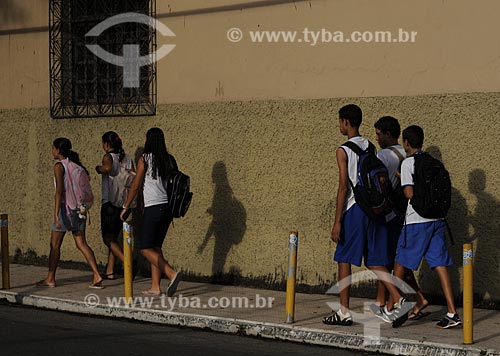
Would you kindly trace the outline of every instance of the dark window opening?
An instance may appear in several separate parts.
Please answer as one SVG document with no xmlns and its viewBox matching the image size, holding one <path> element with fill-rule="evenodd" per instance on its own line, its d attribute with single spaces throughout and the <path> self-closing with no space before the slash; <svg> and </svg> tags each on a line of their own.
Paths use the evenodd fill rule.
<svg viewBox="0 0 500 356">
<path fill-rule="evenodd" d="M 52 118 L 115 116 L 154 115 L 156 111 L 156 64 L 154 63 L 140 67 L 138 84 L 131 87 L 124 86 L 124 67 L 107 62 L 97 56 L 85 46 L 91 44 L 99 45 L 103 50 L 117 56 L 123 56 L 123 45 L 138 45 L 140 57 L 156 52 L 156 33 L 153 27 L 141 23 L 127 22 L 111 26 L 95 37 L 85 35 L 99 23 L 116 15 L 133 12 L 155 17 L 155 0 L 50 0 L 50 50 L 50 110 Z"/>
</svg>

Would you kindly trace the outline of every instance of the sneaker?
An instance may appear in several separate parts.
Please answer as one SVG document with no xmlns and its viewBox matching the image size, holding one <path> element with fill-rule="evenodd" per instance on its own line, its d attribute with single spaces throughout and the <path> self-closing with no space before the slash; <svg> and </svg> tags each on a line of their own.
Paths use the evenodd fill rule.
<svg viewBox="0 0 500 356">
<path fill-rule="evenodd" d="M 394 321 L 395 317 L 393 313 L 388 313 L 386 310 L 385 306 L 379 306 L 374 303 L 373 302 L 370 306 L 371 311 L 373 312 L 376 317 L 387 323 L 391 323 Z"/>
<path fill-rule="evenodd" d="M 396 328 L 404 324 L 408 319 L 408 315 L 411 310 L 412 310 L 415 303 L 407 301 L 405 298 L 401 297 L 398 303 L 395 303 L 395 308 L 393 312 L 393 316 L 394 318 L 392 322 L 392 328 Z"/>
<path fill-rule="evenodd" d="M 335 312 L 329 316 L 322 318 L 322 322 L 327 325 L 332 325 L 351 326 L 353 323 L 352 317 L 349 313 L 343 318 L 340 316 L 339 312 Z"/>
<path fill-rule="evenodd" d="M 442 329 L 446 329 L 454 327 L 459 325 L 463 323 L 462 322 L 458 314 L 454 314 L 452 318 L 451 318 L 447 315 L 439 322 L 436 325 L 436 327 Z"/>
</svg>

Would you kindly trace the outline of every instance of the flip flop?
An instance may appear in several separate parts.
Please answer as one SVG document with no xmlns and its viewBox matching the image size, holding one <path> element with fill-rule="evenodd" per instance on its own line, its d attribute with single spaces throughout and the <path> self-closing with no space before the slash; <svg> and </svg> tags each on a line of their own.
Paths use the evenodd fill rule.
<svg viewBox="0 0 500 356">
<path fill-rule="evenodd" d="M 146 291 L 142 291 L 141 293 L 143 296 L 147 296 L 158 297 L 162 295 L 162 293 L 161 292 L 157 293 L 152 292 L 148 290 L 144 290 Z"/>
<path fill-rule="evenodd" d="M 111 274 L 100 274 L 103 279 L 106 280 L 116 280 L 116 276 L 115 278 L 114 273 L 109 273 Z"/>
<path fill-rule="evenodd" d="M 181 272 L 177 272 L 175 276 L 167 288 L 167 289 L 166 293 L 168 297 L 172 297 L 175 293 L 177 289 L 179 283 L 182 277 L 182 273 Z"/>
<path fill-rule="evenodd" d="M 431 312 L 425 312 L 419 311 L 416 313 L 412 311 L 408 314 L 408 320 L 419 320 L 431 314 Z"/>
<path fill-rule="evenodd" d="M 47 284 L 43 281 L 45 280 L 42 280 L 38 282 L 34 285 L 37 287 L 44 288 L 54 288 L 56 287 L 55 283 L 54 285 Z"/>
<path fill-rule="evenodd" d="M 89 286 L 89 288 L 94 289 L 104 289 L 103 283 L 102 279 L 101 281 L 95 283 L 91 283 Z"/>
</svg>

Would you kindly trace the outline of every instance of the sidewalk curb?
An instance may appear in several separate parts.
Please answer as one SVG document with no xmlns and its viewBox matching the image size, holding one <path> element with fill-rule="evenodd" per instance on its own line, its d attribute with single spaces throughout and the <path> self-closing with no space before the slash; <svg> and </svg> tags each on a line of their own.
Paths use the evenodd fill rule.
<svg viewBox="0 0 500 356">
<path fill-rule="evenodd" d="M 377 352 L 395 355 L 430 356 L 442 355 L 459 356 L 500 356 L 500 352 L 495 350 L 483 350 L 473 347 L 424 342 L 395 338 L 381 338 L 377 344 L 365 344 L 365 338 L 361 335 L 307 328 L 229 318 L 147 309 L 143 308 L 111 307 L 100 304 L 94 307 L 89 307 L 83 302 L 57 298 L 10 292 L 0 290 L 0 298 L 5 299 L 9 302 L 38 308 L 96 316 L 131 319 L 146 322 L 208 330 L 218 332 L 258 337 L 324 346 L 328 346 L 361 351 Z"/>
</svg>

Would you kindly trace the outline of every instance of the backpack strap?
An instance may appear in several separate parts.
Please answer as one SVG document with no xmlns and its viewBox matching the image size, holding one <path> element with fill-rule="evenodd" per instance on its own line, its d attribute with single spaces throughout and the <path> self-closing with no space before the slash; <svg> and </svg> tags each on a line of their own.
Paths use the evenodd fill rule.
<svg viewBox="0 0 500 356">
<path fill-rule="evenodd" d="M 359 156 L 360 156 L 366 152 L 375 152 L 375 147 L 370 141 L 366 150 L 361 149 L 358 145 L 353 142 L 349 141 L 347 141 L 341 146 L 346 146 Z"/>
<path fill-rule="evenodd" d="M 391 146 L 387 148 L 389 149 L 394 153 L 395 153 L 398 158 L 401 163 L 404 159 L 403 155 L 399 152 L 400 151 L 393 146 Z"/>
</svg>

